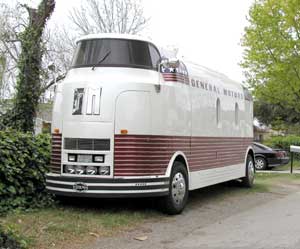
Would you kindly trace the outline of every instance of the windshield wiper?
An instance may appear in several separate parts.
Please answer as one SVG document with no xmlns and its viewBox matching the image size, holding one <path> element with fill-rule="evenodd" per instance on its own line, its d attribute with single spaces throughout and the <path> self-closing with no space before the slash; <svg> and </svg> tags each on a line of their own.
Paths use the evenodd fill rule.
<svg viewBox="0 0 300 249">
<path fill-rule="evenodd" d="M 101 60 L 100 60 L 95 64 L 93 65 L 92 70 L 94 70 L 97 65 L 99 65 L 110 55 L 111 51 L 108 51 Z"/>
</svg>

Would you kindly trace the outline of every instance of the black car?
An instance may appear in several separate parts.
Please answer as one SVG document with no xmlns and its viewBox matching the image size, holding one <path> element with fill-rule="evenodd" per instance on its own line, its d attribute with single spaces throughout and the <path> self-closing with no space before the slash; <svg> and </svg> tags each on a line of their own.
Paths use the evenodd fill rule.
<svg viewBox="0 0 300 249">
<path fill-rule="evenodd" d="M 264 170 L 268 168 L 271 168 L 283 165 L 289 163 L 289 158 L 286 151 L 271 148 L 262 144 L 258 143 L 254 142 L 256 143 L 253 143 L 253 147 L 255 154 L 255 168 L 258 170 Z"/>
</svg>

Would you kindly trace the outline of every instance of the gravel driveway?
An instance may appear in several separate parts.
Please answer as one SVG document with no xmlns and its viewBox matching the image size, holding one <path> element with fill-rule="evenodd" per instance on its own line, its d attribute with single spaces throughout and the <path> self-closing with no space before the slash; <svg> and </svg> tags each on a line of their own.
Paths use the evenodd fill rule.
<svg viewBox="0 0 300 249">
<path fill-rule="evenodd" d="M 100 238 L 89 248 L 92 249 L 120 248 L 125 249 L 151 249 L 180 249 L 190 248 L 211 249 L 228 249 L 232 248 L 247 249 L 274 249 L 300 249 L 300 185 L 294 184 L 274 187 L 268 192 L 257 192 L 241 191 L 237 186 L 219 185 L 191 192 L 189 202 L 183 214 L 176 216 L 165 216 L 142 225 L 134 230 L 123 232 L 116 236 L 108 238 Z M 144 241 L 135 240 L 136 238 L 145 239 Z"/>
</svg>

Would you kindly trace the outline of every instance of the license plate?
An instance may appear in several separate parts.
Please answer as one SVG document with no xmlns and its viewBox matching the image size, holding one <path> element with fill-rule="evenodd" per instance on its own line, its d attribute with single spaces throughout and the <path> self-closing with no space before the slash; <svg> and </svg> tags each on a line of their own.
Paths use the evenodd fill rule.
<svg viewBox="0 0 300 249">
<path fill-rule="evenodd" d="M 88 163 L 92 163 L 92 155 L 78 155 L 78 162 Z"/>
<path fill-rule="evenodd" d="M 78 192 L 84 192 L 88 190 L 88 186 L 84 183 L 80 182 L 78 182 L 73 185 L 73 189 Z"/>
</svg>

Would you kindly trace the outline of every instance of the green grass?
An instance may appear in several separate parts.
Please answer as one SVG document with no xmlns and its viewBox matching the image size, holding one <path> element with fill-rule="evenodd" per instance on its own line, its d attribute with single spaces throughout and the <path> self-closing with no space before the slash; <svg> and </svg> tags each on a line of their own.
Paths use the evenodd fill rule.
<svg viewBox="0 0 300 249">
<path fill-rule="evenodd" d="M 263 182 L 259 179 L 256 179 L 255 184 L 252 188 L 248 189 L 244 189 L 244 191 L 249 192 L 258 192 L 262 193 L 265 192 L 269 192 L 270 188 L 270 186 L 269 186 Z"/>
<path fill-rule="evenodd" d="M 273 173 L 262 173 L 260 172 L 256 174 L 256 176 L 255 185 L 262 186 L 269 189 L 275 186 L 278 186 L 282 184 L 289 184 L 293 185 L 296 184 L 300 184 L 300 174 L 293 174 L 277 173 L 279 174 Z M 253 189 L 254 189 L 257 187 L 255 186 Z"/>
<path fill-rule="evenodd" d="M 291 164 L 291 160 L 288 164 L 277 167 L 276 167 L 272 170 L 290 170 Z M 293 169 L 297 169 L 300 170 L 300 160 L 294 160 L 293 165 Z"/>
<path fill-rule="evenodd" d="M 150 217 L 154 217 L 158 214 L 153 211 L 146 210 L 142 211 L 128 210 L 109 210 L 93 208 L 85 208 L 65 207 L 58 204 L 56 207 L 34 211 L 26 212 L 17 212 L 9 214 L 1 219 L 0 222 L 4 227 L 12 228 L 17 234 L 21 234 L 26 240 L 30 248 L 46 249 L 47 248 L 84 248 L 80 246 L 98 237 L 109 236 L 123 229 L 126 229 L 136 225 L 141 222 Z"/>
<path fill-rule="evenodd" d="M 237 192 L 236 190 L 237 195 L 241 193 L 264 193 L 271 192 L 274 188 L 279 187 L 283 185 L 300 185 L 300 174 L 271 173 L 267 173 L 261 172 L 258 171 L 255 176 L 255 180 L 254 185 L 252 188 L 236 188 Z M 234 188 L 239 186 L 237 184 L 233 184 Z"/>
</svg>

